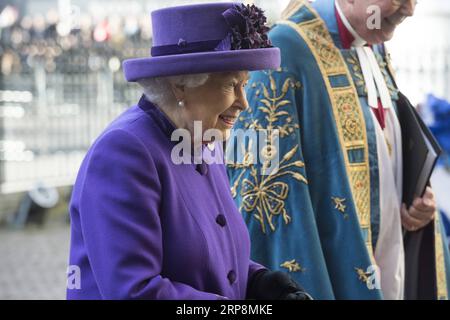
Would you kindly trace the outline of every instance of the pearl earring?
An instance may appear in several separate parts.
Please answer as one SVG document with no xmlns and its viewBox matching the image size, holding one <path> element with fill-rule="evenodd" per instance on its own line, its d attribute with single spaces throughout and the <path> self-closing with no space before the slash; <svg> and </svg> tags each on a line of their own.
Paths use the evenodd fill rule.
<svg viewBox="0 0 450 320">
<path fill-rule="evenodd" d="M 181 108 L 185 107 L 185 103 L 182 99 L 180 102 L 179 100 L 177 104 L 179 108 Z"/>
</svg>

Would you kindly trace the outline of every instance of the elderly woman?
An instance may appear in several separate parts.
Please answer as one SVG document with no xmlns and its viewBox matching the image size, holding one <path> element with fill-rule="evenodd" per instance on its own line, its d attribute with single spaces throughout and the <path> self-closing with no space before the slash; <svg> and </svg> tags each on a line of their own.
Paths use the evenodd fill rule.
<svg viewBox="0 0 450 320">
<path fill-rule="evenodd" d="M 279 49 L 271 47 L 266 34 L 265 18 L 258 7 L 231 3 L 219 3 L 166 8 L 152 13 L 153 33 L 152 57 L 124 61 L 124 70 L 127 80 L 139 82 L 144 87 L 144 94 L 137 105 L 130 108 L 117 118 L 92 145 L 81 167 L 74 188 L 70 207 L 72 235 L 71 240 L 70 265 L 80 272 L 80 284 L 68 286 L 67 299 L 304 299 L 307 295 L 283 272 L 271 272 L 250 260 L 250 245 L 248 232 L 231 196 L 229 185 L 223 164 L 176 164 L 172 154 L 176 143 L 170 138 L 176 129 L 183 129 L 194 138 L 194 121 L 201 121 L 203 133 L 209 129 L 217 129 L 226 136 L 240 112 L 248 107 L 244 90 L 249 70 L 278 68 L 280 63 Z M 202 140 L 203 145 L 211 141 Z"/>
</svg>

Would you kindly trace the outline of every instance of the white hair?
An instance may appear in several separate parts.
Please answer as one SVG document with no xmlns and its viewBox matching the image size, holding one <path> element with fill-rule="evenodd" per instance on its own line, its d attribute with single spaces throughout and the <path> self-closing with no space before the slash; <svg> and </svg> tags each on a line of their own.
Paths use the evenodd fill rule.
<svg viewBox="0 0 450 320">
<path fill-rule="evenodd" d="M 149 78 L 145 78 L 138 81 L 139 85 L 143 88 L 144 94 L 147 99 L 160 107 L 167 106 L 171 106 L 176 104 L 176 98 L 171 88 L 171 84 L 179 86 L 185 86 L 191 88 L 195 88 L 204 84 L 209 78 L 210 74 L 206 73 L 202 73 L 200 74 L 193 74 L 173 76 Z"/>
</svg>

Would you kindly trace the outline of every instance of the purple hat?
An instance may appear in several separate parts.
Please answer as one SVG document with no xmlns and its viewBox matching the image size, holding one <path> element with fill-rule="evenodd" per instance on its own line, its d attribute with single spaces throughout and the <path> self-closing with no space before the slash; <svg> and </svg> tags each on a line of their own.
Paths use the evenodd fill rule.
<svg viewBox="0 0 450 320">
<path fill-rule="evenodd" d="M 125 60 L 123 66 L 126 81 L 137 81 L 143 78 L 159 77 L 186 74 L 248 70 L 277 69 L 280 65 L 280 52 L 278 48 L 272 47 L 267 35 L 269 28 L 265 25 L 266 19 L 262 10 L 253 5 L 245 5 L 238 3 L 212 3 L 173 7 L 152 11 L 153 43 L 150 57 Z"/>
</svg>

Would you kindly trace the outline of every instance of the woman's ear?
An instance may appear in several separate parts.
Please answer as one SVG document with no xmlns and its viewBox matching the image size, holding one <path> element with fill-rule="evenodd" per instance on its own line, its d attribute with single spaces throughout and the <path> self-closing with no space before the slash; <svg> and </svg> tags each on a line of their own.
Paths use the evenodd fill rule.
<svg viewBox="0 0 450 320">
<path fill-rule="evenodd" d="M 183 101 L 185 97 L 185 86 L 176 84 L 171 81 L 170 84 L 172 92 L 174 95 L 177 101 Z"/>
</svg>

